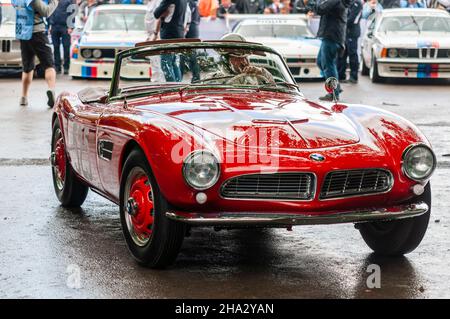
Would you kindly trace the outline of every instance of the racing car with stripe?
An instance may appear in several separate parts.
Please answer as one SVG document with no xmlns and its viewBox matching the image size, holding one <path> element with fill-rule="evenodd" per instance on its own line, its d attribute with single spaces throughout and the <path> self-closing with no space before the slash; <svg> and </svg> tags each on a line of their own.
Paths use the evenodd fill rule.
<svg viewBox="0 0 450 319">
<path fill-rule="evenodd" d="M 281 53 L 287 64 L 292 74 L 296 80 L 304 78 L 322 78 L 321 72 L 317 64 L 317 57 L 321 43 L 320 39 L 315 38 L 308 25 L 307 20 L 305 15 L 296 15 L 291 17 L 269 16 L 264 15 L 260 17 L 245 19 L 240 22 L 233 28 L 233 32 L 238 34 L 245 38 L 246 41 L 261 43 L 274 49 Z"/>
<path fill-rule="evenodd" d="M 145 26 L 145 6 L 139 5 L 103 5 L 94 9 L 91 13 L 78 40 L 71 46 L 71 60 L 69 74 L 74 78 L 101 78 L 108 79 L 112 77 L 114 64 L 115 55 L 122 50 L 134 47 L 135 43 L 145 41 L 148 37 Z M 137 61 L 132 66 L 131 63 L 123 75 L 135 78 L 150 79 L 152 70 L 149 67 L 148 63 L 142 64 Z"/>
<path fill-rule="evenodd" d="M 450 78 L 450 15 L 445 10 L 431 9 L 388 9 L 369 18 L 367 30 L 362 42 L 362 75 L 369 75 L 373 82 L 380 82 L 385 78 Z"/>
</svg>

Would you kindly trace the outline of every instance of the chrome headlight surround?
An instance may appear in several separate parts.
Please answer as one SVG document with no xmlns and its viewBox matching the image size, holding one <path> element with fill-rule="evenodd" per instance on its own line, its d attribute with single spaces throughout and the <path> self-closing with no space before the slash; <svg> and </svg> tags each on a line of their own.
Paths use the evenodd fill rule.
<svg viewBox="0 0 450 319">
<path fill-rule="evenodd" d="M 189 154 L 183 162 L 182 170 L 184 179 L 189 186 L 197 190 L 205 190 L 215 185 L 218 180 L 220 176 L 220 167 L 219 162 L 216 156 L 212 153 L 203 149 L 198 151 L 194 151 Z"/>
<path fill-rule="evenodd" d="M 434 153 L 430 147 L 424 144 L 420 143 L 418 144 L 413 144 L 407 147 L 404 151 L 402 157 L 402 169 L 405 175 L 412 180 L 420 182 L 426 180 L 431 176 L 435 169 L 437 164 L 436 157 Z M 417 170 L 417 165 L 424 165 L 429 167 L 425 170 Z"/>
<path fill-rule="evenodd" d="M 102 51 L 99 49 L 94 49 L 92 52 L 92 56 L 97 59 L 101 58 L 102 56 Z"/>
<path fill-rule="evenodd" d="M 398 54 L 400 58 L 408 58 L 409 53 L 408 49 L 404 48 L 398 50 Z"/>
<path fill-rule="evenodd" d="M 90 49 L 82 49 L 81 52 L 81 56 L 86 59 L 88 59 L 92 57 L 92 50 Z"/>
<path fill-rule="evenodd" d="M 394 58 L 398 57 L 398 50 L 395 48 L 389 48 L 391 49 L 387 49 L 387 56 L 390 58 Z"/>
</svg>

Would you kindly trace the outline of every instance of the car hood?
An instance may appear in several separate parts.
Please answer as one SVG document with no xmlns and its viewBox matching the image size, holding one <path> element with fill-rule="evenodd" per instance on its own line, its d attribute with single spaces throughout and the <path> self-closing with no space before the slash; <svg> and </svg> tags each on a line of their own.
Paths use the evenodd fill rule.
<svg viewBox="0 0 450 319">
<path fill-rule="evenodd" d="M 309 149 L 333 147 L 358 143 L 359 137 L 354 125 L 344 114 L 335 113 L 324 107 L 304 99 L 300 96 L 270 92 L 252 93 L 244 94 L 215 94 L 187 96 L 182 100 L 150 105 L 140 105 L 138 109 L 158 112 L 214 134 L 228 141 L 244 146 L 253 146 L 256 139 L 266 139 L 258 147 L 265 146 L 286 149 Z"/>
<path fill-rule="evenodd" d="M 390 32 L 386 34 L 382 33 L 377 34 L 383 46 L 388 47 L 411 48 L 431 47 L 438 48 L 450 48 L 450 36 L 445 33 L 435 33 L 425 32 L 420 34 L 416 32 L 400 33 Z"/>
<path fill-rule="evenodd" d="M 84 33 L 80 39 L 80 46 L 110 47 L 116 48 L 133 47 L 137 42 L 141 42 L 146 41 L 147 37 L 147 33 L 144 31 L 117 32 L 106 31 L 96 32 Z"/>
<path fill-rule="evenodd" d="M 256 37 L 252 38 L 246 38 L 247 41 L 261 43 L 276 50 L 280 53 L 285 56 L 289 56 L 294 55 L 298 57 L 301 56 L 311 56 L 316 57 L 320 48 L 321 41 L 319 39 L 299 37 L 299 38 L 295 40 L 290 38 L 284 38 L 262 37 Z"/>
</svg>

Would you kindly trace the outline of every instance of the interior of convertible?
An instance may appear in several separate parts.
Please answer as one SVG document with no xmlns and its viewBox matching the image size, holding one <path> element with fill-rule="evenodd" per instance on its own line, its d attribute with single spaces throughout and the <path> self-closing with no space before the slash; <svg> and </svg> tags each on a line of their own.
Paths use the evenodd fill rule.
<svg viewBox="0 0 450 319">
<path fill-rule="evenodd" d="M 275 86 L 280 83 L 296 85 L 280 57 L 276 54 L 262 50 L 211 46 L 212 47 L 187 47 L 147 52 L 133 55 L 122 59 L 119 75 L 118 90 L 121 94 L 136 90 L 154 87 L 166 87 L 189 84 L 191 86 L 217 86 L 246 87 Z"/>
</svg>

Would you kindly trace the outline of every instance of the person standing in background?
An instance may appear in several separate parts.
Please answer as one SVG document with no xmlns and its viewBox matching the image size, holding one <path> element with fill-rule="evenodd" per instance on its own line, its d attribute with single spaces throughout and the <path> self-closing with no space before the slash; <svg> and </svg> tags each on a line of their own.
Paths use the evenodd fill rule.
<svg viewBox="0 0 450 319">
<path fill-rule="evenodd" d="M 159 31 L 160 27 L 159 19 L 155 19 L 154 12 L 161 2 L 161 0 L 149 0 L 147 4 L 147 6 L 145 18 L 145 22 L 146 30 L 148 34 L 148 40 L 152 41 L 157 40 L 158 35 L 160 30 Z"/>
<path fill-rule="evenodd" d="M 230 1 L 232 0 L 222 0 L 220 5 L 217 11 L 217 16 L 222 19 L 226 17 L 229 14 L 235 14 L 239 13 L 236 7 L 237 6 Z"/>
<path fill-rule="evenodd" d="M 347 62 L 347 58 L 349 59 L 350 69 L 350 76 L 348 82 L 355 84 L 358 82 L 358 71 L 359 67 L 358 50 L 358 40 L 361 34 L 360 22 L 362 15 L 362 4 L 360 0 L 354 0 L 349 9 L 347 19 L 346 41 L 344 54 L 340 57 L 338 62 L 339 80 L 342 82 L 347 82 L 346 77 Z"/>
<path fill-rule="evenodd" d="M 265 0 L 236 0 L 236 7 L 239 13 L 242 14 L 257 14 L 264 13 L 265 6 L 264 1 Z"/>
<path fill-rule="evenodd" d="M 98 6 L 98 2 L 95 0 L 85 0 L 87 1 L 82 1 L 80 4 L 79 10 L 80 20 L 83 24 L 84 25 L 93 9 Z"/>
<path fill-rule="evenodd" d="M 217 0 L 199 0 L 198 6 L 199 10 L 199 13 L 201 17 L 208 17 L 213 20 L 215 20 L 217 16 L 217 10 L 219 6 Z"/>
<path fill-rule="evenodd" d="M 53 14 L 49 17 L 48 21 L 50 26 L 50 32 L 54 49 L 54 57 L 56 72 L 60 74 L 62 70 L 61 65 L 61 56 L 60 47 L 62 43 L 63 49 L 63 53 L 64 63 L 63 61 L 64 74 L 68 74 L 70 61 L 70 35 L 72 31 L 72 28 L 69 28 L 68 23 L 70 23 L 68 20 L 71 13 L 69 6 L 73 4 L 73 0 L 60 0 L 59 4 Z M 73 23 L 70 25 L 74 25 Z"/>
<path fill-rule="evenodd" d="M 311 0 L 305 1 L 305 5 L 309 8 L 309 10 L 321 16 L 317 36 L 322 40 L 317 59 L 317 63 L 325 78 L 333 77 L 337 79 L 338 77 L 337 62 L 339 56 L 343 51 L 345 47 L 348 7 L 349 8 L 352 0 L 320 0 L 316 2 Z M 333 93 L 335 94 L 329 93 L 319 98 L 320 100 L 327 101 L 333 101 L 334 97 L 338 100 L 342 90 L 339 84 L 337 88 Z"/>
<path fill-rule="evenodd" d="M 271 4 L 264 9 L 264 13 L 267 14 L 280 14 L 282 9 L 283 9 L 283 5 L 280 0 L 273 0 Z"/>
<path fill-rule="evenodd" d="M 387 9 L 394 8 L 400 8 L 400 0 L 381 0 L 380 3 L 381 4 L 383 8 Z"/>
<path fill-rule="evenodd" d="M 195 39 L 199 38 L 199 27 L 201 18 L 200 17 L 197 0 L 187 0 L 187 4 L 191 15 L 187 33 L 186 34 L 185 38 Z M 195 82 L 200 80 L 200 67 L 197 61 L 197 56 L 193 51 L 189 57 L 187 62 L 192 73 L 192 77 L 191 82 Z"/>
<path fill-rule="evenodd" d="M 154 18 L 159 19 L 168 13 L 169 6 L 171 9 L 170 18 L 162 19 L 161 24 L 160 39 L 173 39 L 184 38 L 185 34 L 185 28 L 187 4 L 187 0 L 162 0 L 159 6 L 154 10 Z M 167 82 L 180 82 L 182 78 L 179 62 L 179 57 L 172 54 L 161 54 L 161 67 Z"/>
<path fill-rule="evenodd" d="M 383 8 L 383 6 L 377 1 L 379 0 L 368 0 L 363 6 L 362 18 L 364 19 L 368 19 L 372 14 L 382 12 Z"/>
<path fill-rule="evenodd" d="M 55 95 L 56 75 L 52 51 L 46 33 L 46 26 L 44 22 L 44 18 L 48 18 L 55 10 L 58 5 L 58 0 L 48 0 L 48 5 L 41 0 L 12 0 L 12 4 L 16 10 L 16 38 L 20 40 L 20 44 L 22 63 L 22 95 L 20 99 L 20 105 L 24 106 L 28 105 L 28 93 L 33 77 L 35 65 L 35 56 L 39 58 L 40 64 L 45 73 L 45 79 L 48 85 L 47 96 L 47 104 L 51 109 L 55 103 Z"/>
<path fill-rule="evenodd" d="M 400 3 L 400 7 L 403 8 L 426 8 L 426 4 L 423 3 L 416 0 L 401 0 Z"/>
</svg>

